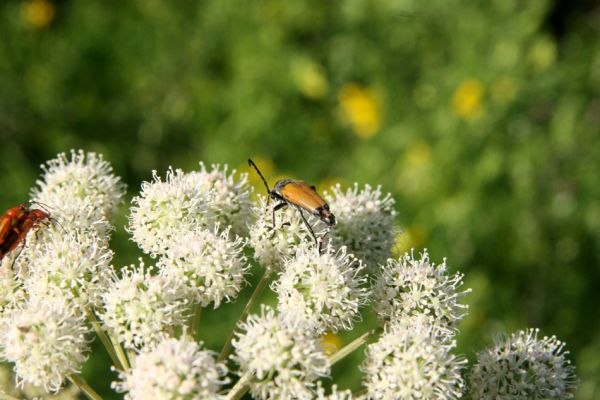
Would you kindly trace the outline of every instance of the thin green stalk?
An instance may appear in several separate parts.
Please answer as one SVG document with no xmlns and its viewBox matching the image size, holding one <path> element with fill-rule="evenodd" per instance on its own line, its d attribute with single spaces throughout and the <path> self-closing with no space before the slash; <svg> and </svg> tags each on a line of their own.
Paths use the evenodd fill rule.
<svg viewBox="0 0 600 400">
<path fill-rule="evenodd" d="M 129 369 L 130 368 L 130 364 L 129 362 L 126 354 L 118 340 L 112 336 L 110 336 L 111 342 L 112 342 L 116 352 L 118 358 L 125 369 Z"/>
<path fill-rule="evenodd" d="M 250 373 L 246 373 L 238 380 L 234 386 L 229 392 L 225 398 L 225 400 L 237 400 L 241 398 L 249 389 L 250 377 Z"/>
<path fill-rule="evenodd" d="M 232 342 L 235 332 L 235 330 L 239 324 L 245 322 L 249 313 L 260 297 L 269 280 L 272 270 L 267 268 L 264 273 L 260 281 L 256 287 L 251 297 L 246 305 L 244 309 L 226 342 L 223 347 L 218 358 L 218 361 L 222 361 L 226 359 L 230 353 L 232 349 Z"/>
<path fill-rule="evenodd" d="M 135 351 L 128 349 L 127 348 L 126 353 L 131 367 L 133 368 L 135 367 L 136 355 Z"/>
<path fill-rule="evenodd" d="M 198 303 L 194 305 L 194 310 L 190 325 L 190 334 L 194 340 L 197 340 L 200 323 L 200 319 L 202 310 L 202 305 Z"/>
<path fill-rule="evenodd" d="M 96 317 L 95 312 L 88 308 L 84 308 L 87 317 L 90 321 L 97 334 L 104 346 L 111 359 L 114 366 L 119 370 L 124 370 L 123 365 L 115 352 L 115 348 L 114 348 L 112 343 L 102 328 L 100 323 Z"/>
<path fill-rule="evenodd" d="M 79 387 L 80 390 L 91 400 L 102 400 L 102 397 L 85 382 L 82 378 L 77 375 L 68 375 L 68 379 L 74 384 Z"/>
<path fill-rule="evenodd" d="M 378 330 L 374 329 L 363 334 L 330 356 L 329 359 L 330 364 L 333 365 L 350 354 L 368 341 L 366 340 Z"/>
</svg>

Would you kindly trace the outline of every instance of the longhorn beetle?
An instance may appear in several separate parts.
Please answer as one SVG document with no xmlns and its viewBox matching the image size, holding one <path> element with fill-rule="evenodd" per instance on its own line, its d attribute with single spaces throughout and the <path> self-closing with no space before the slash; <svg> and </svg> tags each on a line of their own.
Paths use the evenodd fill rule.
<svg viewBox="0 0 600 400">
<path fill-rule="evenodd" d="M 316 191 L 315 186 L 310 186 L 301 180 L 287 179 L 277 181 L 272 191 L 270 190 L 266 180 L 254 162 L 248 158 L 248 164 L 254 168 L 262 180 L 267 190 L 267 206 L 270 199 L 281 202 L 273 208 L 273 225 L 275 228 L 275 212 L 288 205 L 296 208 L 299 212 L 304 223 L 315 241 L 320 253 L 321 249 L 321 245 L 314 232 L 303 213 L 304 210 L 317 217 L 329 226 L 336 224 L 335 216 L 330 211 L 329 205 L 322 199 Z"/>
</svg>

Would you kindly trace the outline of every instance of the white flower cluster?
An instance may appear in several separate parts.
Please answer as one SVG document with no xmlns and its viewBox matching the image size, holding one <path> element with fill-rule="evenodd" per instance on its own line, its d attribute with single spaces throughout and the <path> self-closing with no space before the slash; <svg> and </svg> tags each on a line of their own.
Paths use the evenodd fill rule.
<svg viewBox="0 0 600 400">
<path fill-rule="evenodd" d="M 102 309 L 99 314 L 108 332 L 112 335 L 127 348 L 141 348 L 159 342 L 167 328 L 185 323 L 187 301 L 184 297 L 184 292 L 178 283 L 163 276 L 152 274 L 152 268 L 146 268 L 141 260 L 138 268 L 133 265 L 123 268 L 121 279 L 113 271 L 112 281 L 106 292 L 102 294 L 103 304 Z"/>
<path fill-rule="evenodd" d="M 373 306 L 379 318 L 384 322 L 393 321 L 407 317 L 421 315 L 432 324 L 449 329 L 455 328 L 457 322 L 466 315 L 465 310 L 468 306 L 458 302 L 460 297 L 470 292 L 469 288 L 459 293 L 458 288 L 463 284 L 463 275 L 459 273 L 449 275 L 447 270 L 446 261 L 437 266 L 430 261 L 428 253 L 425 249 L 420 258 L 416 259 L 413 254 L 406 254 L 397 260 L 388 259 L 387 264 L 382 266 L 373 286 Z"/>
<path fill-rule="evenodd" d="M 272 288 L 278 296 L 278 310 L 283 318 L 294 320 L 298 319 L 303 321 L 318 333 L 322 333 L 328 330 L 336 331 L 340 329 L 348 330 L 352 328 L 353 322 L 359 315 L 359 307 L 366 303 L 368 292 L 364 285 L 367 279 L 360 275 L 362 268 L 361 262 L 355 259 L 351 254 L 347 254 L 344 247 L 336 251 L 328 245 L 323 254 L 319 254 L 314 247 L 301 246 L 294 257 L 286 260 L 284 267 L 277 281 L 273 283 Z"/>
<path fill-rule="evenodd" d="M 204 228 L 208 206 L 203 200 L 203 195 L 197 188 L 195 183 L 180 169 L 174 170 L 170 169 L 167 173 L 165 182 L 153 170 L 153 182 L 143 182 L 140 196 L 133 197 L 129 220 L 129 231 L 132 235 L 132 238 L 143 251 L 154 256 L 166 254 L 170 247 L 180 241 L 182 237 L 189 233 L 194 233 Z"/>
<path fill-rule="evenodd" d="M 206 226 L 217 225 L 224 227 L 231 226 L 231 233 L 245 237 L 248 235 L 248 223 L 252 217 L 252 204 L 250 197 L 252 190 L 248 183 L 248 174 L 242 173 L 237 180 L 234 178 L 237 171 L 233 170 L 230 175 L 227 174 L 228 166 L 226 165 L 221 169 L 220 165 L 216 164 L 212 165 L 212 169 L 209 172 L 201 161 L 199 171 L 189 173 L 188 179 L 196 184 L 197 189 L 205 195 L 203 200 L 208 206 L 207 218 L 213 221 Z"/>
<path fill-rule="evenodd" d="M 331 228 L 331 241 L 334 247 L 346 246 L 351 253 L 362 261 L 368 269 L 373 271 L 391 255 L 391 250 L 394 243 L 396 234 L 395 225 L 395 220 L 397 213 L 394 208 L 394 201 L 389 193 L 382 197 L 380 186 L 374 189 L 369 185 L 365 185 L 364 189 L 360 190 L 357 183 L 344 193 L 339 185 L 332 187 L 332 194 L 325 192 L 325 198 L 328 202 L 337 219 L 337 224 Z"/>
<path fill-rule="evenodd" d="M 43 177 L 32 191 L 31 208 L 38 207 L 52 216 L 30 230 L 24 246 L 5 255 L 0 264 L 0 353 L 3 361 L 13 362 L 17 384 L 40 386 L 43 390 L 57 392 L 68 377 L 94 399 L 93 390 L 77 377 L 84 363 L 93 325 L 120 375 L 113 387 L 129 400 L 162 399 L 208 399 L 241 398 L 247 390 L 257 399 L 289 399 L 352 400 L 353 394 L 334 385 L 326 391 L 320 379 L 328 376 L 332 365 L 369 340 L 362 369 L 364 391 L 354 397 L 362 399 L 458 399 L 466 387 L 460 373 L 467 361 L 453 354 L 457 322 L 466 315 L 466 306 L 458 300 L 470 290 L 462 290 L 463 274 L 449 274 L 445 261 L 436 267 L 425 250 L 420 258 L 408 253 L 398 259 L 389 259 L 396 234 L 394 200 L 378 188 L 356 186 L 344 192 L 338 184 L 326 198 L 338 222 L 330 228 L 309 213 L 290 206 L 274 211 L 278 203 L 261 197 L 256 205 L 251 202 L 247 175 L 230 172 L 227 166 L 201 164 L 197 172 L 169 169 L 163 179 L 155 171 L 151 182 L 143 182 L 140 194 L 132 200 L 127 230 L 143 252 L 157 259 L 155 266 L 129 265 L 118 272 L 111 264 L 113 253 L 108 247 L 112 223 L 125 188 L 99 154 L 72 151 L 70 159 L 63 153 L 43 166 Z M 536 329 L 518 333 L 480 354 L 471 375 L 471 396 L 480 399 L 570 398 L 575 384 L 574 368 L 568 362 L 564 345 L 554 337 L 538 339 Z M 219 360 L 231 359 L 231 371 L 192 337 L 210 330 L 199 327 L 201 308 L 234 300 L 241 291 L 251 266 L 247 256 L 250 249 L 265 273 L 245 309 L 232 341 L 224 344 Z M 327 332 L 352 329 L 369 299 L 384 328 L 379 338 L 366 333 L 328 357 L 320 337 Z M 277 297 L 277 311 L 263 305 L 260 313 L 247 316 L 269 286 Z M 318 246 L 303 220 L 304 214 L 319 240 Z M 228 389 L 232 375 L 241 377 Z M 366 273 L 378 272 L 368 282 Z M 275 281 L 268 285 L 271 276 L 277 274 Z"/>
<path fill-rule="evenodd" d="M 201 163 L 201 171 L 186 173 L 179 169 L 167 171 L 165 182 L 153 170 L 153 182 L 143 182 L 141 194 L 133 198 L 128 229 L 133 239 L 143 251 L 153 256 L 164 255 L 187 235 L 195 234 L 204 229 L 212 230 L 216 226 L 226 229 L 232 225 L 232 234 L 245 235 L 247 231 L 247 225 L 251 216 L 249 195 L 251 191 L 247 182 L 247 175 L 243 174 L 239 180 L 234 180 L 233 173 L 227 176 L 227 166 L 222 171 L 216 164 L 210 172 Z"/>
<path fill-rule="evenodd" d="M 76 151 L 72 150 L 70 159 L 63 153 L 59 154 L 56 159 L 51 160 L 42 166 L 44 173 L 42 179 L 37 181 L 38 187 L 31 190 L 31 197 L 34 202 L 45 207 L 51 212 L 56 211 L 56 216 L 65 228 L 89 230 L 93 228 L 102 237 L 106 236 L 113 228 L 111 222 L 116 213 L 125 191 L 125 186 L 118 177 L 114 175 L 110 164 L 103 159 L 102 155 L 91 152 L 86 153 L 82 150 Z"/>
<path fill-rule="evenodd" d="M 451 350 L 457 345 L 444 333 L 440 333 L 438 329 L 418 319 L 406 319 L 387 325 L 384 333 L 378 341 L 368 346 L 366 352 L 366 358 L 362 366 L 365 377 L 363 384 L 367 390 L 367 399 L 459 399 L 462 395 L 464 382 L 461 376 L 461 369 L 467 361 L 452 355 Z"/>
<path fill-rule="evenodd" d="M 26 254 L 27 264 L 29 271 L 23 285 L 29 296 L 41 300 L 50 297 L 62 297 L 75 302 L 83 308 L 100 305 L 100 295 L 105 289 L 108 279 L 108 273 L 113 254 L 97 235 L 82 233 L 78 231 L 63 232 L 59 230 L 48 230 L 45 240 L 30 248 Z"/>
<path fill-rule="evenodd" d="M 29 209 L 40 209 L 51 217 L 30 228 L 21 246 L 9 253 L 2 261 L 0 300 L 2 311 L 0 318 L 1 350 L 3 359 L 15 364 L 16 379 L 19 385 L 31 384 L 42 388 L 46 391 L 58 391 L 68 375 L 77 374 L 86 358 L 90 331 L 86 324 L 84 311 L 99 304 L 100 294 L 105 288 L 105 274 L 113 254 L 108 248 L 109 234 L 113 228 L 111 221 L 123 196 L 125 187 L 100 154 L 71 151 L 70 159 L 63 153 L 43 166 L 44 174 L 31 191 L 32 199 Z"/>
<path fill-rule="evenodd" d="M 324 390 L 320 381 L 317 384 L 316 395 L 315 400 L 352 400 L 353 398 L 352 391 L 348 390 L 339 391 L 336 384 L 332 385 L 330 394 L 325 394 L 325 390 Z"/>
<path fill-rule="evenodd" d="M 214 231 L 202 230 L 195 234 L 189 234 L 181 238 L 181 241 L 170 248 L 166 256 L 160 259 L 157 265 L 162 275 L 166 276 L 170 281 L 180 281 L 190 301 L 205 306 L 213 302 L 216 309 L 224 299 L 229 300 L 236 297 L 245 281 L 244 276 L 248 271 L 249 265 L 243 251 L 245 241 L 238 237 L 234 240 L 230 240 L 229 228 L 219 233 L 217 224 Z"/>
<path fill-rule="evenodd" d="M 226 367 L 222 364 L 216 363 L 211 352 L 201 349 L 201 343 L 196 342 L 184 334 L 180 339 L 165 338 L 153 348 L 144 350 L 137 356 L 135 365 L 129 370 L 119 374 L 120 382 L 114 382 L 112 386 L 120 392 L 127 392 L 125 400 L 152 400 L 161 399 L 184 400 L 206 400 L 221 399 L 222 397 L 219 393 L 223 385 L 228 383 Z"/>
<path fill-rule="evenodd" d="M 82 313 L 77 310 L 75 306 L 60 298 L 48 298 L 37 302 L 28 302 L 21 306 L 10 309 L 4 316 L 5 320 L 0 335 L 2 342 L 2 357 L 6 360 L 15 364 L 15 371 L 17 375 L 17 383 L 21 386 L 26 383 L 42 387 L 47 391 L 59 391 L 67 375 L 78 373 L 86 358 L 85 353 L 88 347 L 88 341 L 87 336 L 90 330 L 86 326 Z"/>
<path fill-rule="evenodd" d="M 563 350 L 565 345 L 554 336 L 538 339 L 539 329 L 529 329 L 525 331 L 519 331 L 510 337 L 497 340 L 494 346 L 477 354 L 477 363 L 473 369 L 470 381 L 472 397 L 485 400 L 500 399 L 504 400 L 547 399 L 568 399 L 573 398 L 572 392 L 576 384 L 575 369 L 566 357 L 568 352 Z"/>
<path fill-rule="evenodd" d="M 241 325 L 242 332 L 238 333 L 233 343 L 235 353 L 232 358 L 239 366 L 239 375 L 251 374 L 250 392 L 259 399 L 312 399 L 314 394 L 315 381 L 320 377 L 328 375 L 330 366 L 320 342 L 301 321 L 294 322 L 281 318 L 271 309 L 264 307 L 259 315 L 251 315 L 246 322 Z"/>
<path fill-rule="evenodd" d="M 250 227 L 250 244 L 254 250 L 254 256 L 265 268 L 269 268 L 274 271 L 279 271 L 283 266 L 285 260 L 293 257 L 298 249 L 307 243 L 314 247 L 314 239 L 306 227 L 299 212 L 296 208 L 287 206 L 280 210 L 275 212 L 275 226 L 273 220 L 274 207 L 279 203 L 272 201 L 267 204 L 265 197 L 260 197 L 258 205 L 253 210 L 256 219 L 254 224 Z M 311 215 L 305 215 L 317 238 L 323 239 L 327 231 L 324 224 Z"/>
</svg>

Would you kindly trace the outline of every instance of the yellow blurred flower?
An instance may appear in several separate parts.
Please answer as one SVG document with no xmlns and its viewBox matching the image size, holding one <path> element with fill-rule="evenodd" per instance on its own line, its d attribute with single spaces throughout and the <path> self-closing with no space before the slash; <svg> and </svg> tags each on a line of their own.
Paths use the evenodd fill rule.
<svg viewBox="0 0 600 400">
<path fill-rule="evenodd" d="M 354 83 L 350 83 L 343 86 L 338 94 L 341 110 L 343 114 L 350 122 L 356 135 L 362 138 L 368 138 L 373 136 L 379 131 L 381 122 L 380 117 L 379 103 L 375 94 L 371 89 L 364 88 Z"/>
<path fill-rule="evenodd" d="M 336 334 L 331 332 L 327 332 L 324 336 L 322 340 L 324 350 L 325 350 L 326 354 L 331 355 L 337 351 L 341 348 L 343 344 L 341 338 Z"/>
<path fill-rule="evenodd" d="M 533 45 L 529 52 L 528 56 L 529 62 L 535 71 L 540 72 L 546 69 L 553 64 L 556 58 L 557 49 L 556 44 L 552 39 L 546 37 L 542 37 L 537 40 Z"/>
<path fill-rule="evenodd" d="M 47 0 L 30 0 L 32 1 L 25 2 L 22 7 L 23 17 L 26 23 L 34 28 L 40 29 L 49 25 L 53 19 L 55 14 L 55 7 L 53 3 Z"/>
<path fill-rule="evenodd" d="M 312 99 L 316 99 L 323 98 L 329 92 L 329 85 L 323 70 L 320 65 L 307 58 L 300 58 L 292 63 L 292 76 L 295 84 L 299 91 L 305 96 Z"/>
<path fill-rule="evenodd" d="M 483 110 L 483 102 L 484 86 L 480 80 L 471 78 L 462 81 L 454 93 L 452 99 L 452 107 L 455 114 L 460 117 L 466 120 L 471 120 L 480 116 Z"/>
<path fill-rule="evenodd" d="M 401 232 L 396 236 L 396 240 L 392 250 L 394 257 L 399 257 L 414 248 L 421 248 L 426 241 L 427 236 L 427 232 L 425 227 L 418 225 L 414 225 Z"/>
<path fill-rule="evenodd" d="M 514 79 L 508 76 L 507 76 L 496 79 L 491 86 L 491 92 L 492 96 L 496 101 L 505 103 L 511 101 L 516 95 L 518 88 L 517 84 Z"/>
</svg>

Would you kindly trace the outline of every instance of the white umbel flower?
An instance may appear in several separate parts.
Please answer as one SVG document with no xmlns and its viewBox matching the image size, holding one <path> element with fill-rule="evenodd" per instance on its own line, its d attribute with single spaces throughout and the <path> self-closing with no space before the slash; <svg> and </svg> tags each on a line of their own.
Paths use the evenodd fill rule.
<svg viewBox="0 0 600 400">
<path fill-rule="evenodd" d="M 438 329 L 422 322 L 417 319 L 406 319 L 392 324 L 387 325 L 384 333 L 378 341 L 368 346 L 366 352 L 366 358 L 362 366 L 365 377 L 363 383 L 367 390 L 367 399 L 402 399 L 406 400 L 417 399 L 457 399 L 461 397 L 464 385 L 460 370 L 466 362 L 449 352 L 455 347 L 455 342 L 448 340 L 447 334 L 439 334 Z"/>
<path fill-rule="evenodd" d="M 104 160 L 102 155 L 81 150 L 76 151 L 72 150 L 70 160 L 64 152 L 41 166 L 44 172 L 42 179 L 37 181 L 38 187 L 31 190 L 31 199 L 43 205 L 56 217 L 60 218 L 62 224 L 84 229 L 93 228 L 100 233 L 106 235 L 112 228 L 111 222 L 116 213 L 125 191 L 125 186 L 118 177 L 113 174 L 112 168 L 108 162 Z"/>
<path fill-rule="evenodd" d="M 0 317 L 5 309 L 10 307 L 10 304 L 14 301 L 15 297 L 15 293 L 19 288 L 20 283 L 16 279 L 15 273 L 10 267 L 10 265 L 4 266 L 0 263 Z"/>
<path fill-rule="evenodd" d="M 109 277 L 108 272 L 113 253 L 106 246 L 104 240 L 99 239 L 96 233 L 76 231 L 65 232 L 57 229 L 48 229 L 45 240 L 31 247 L 25 252 L 29 271 L 28 275 L 24 282 L 24 286 L 30 297 L 37 298 L 42 301 L 47 297 L 63 297 L 78 304 L 82 307 L 93 306 L 99 306 L 101 302 L 100 296 L 106 286 Z"/>
<path fill-rule="evenodd" d="M 347 254 L 344 247 L 336 251 L 328 245 L 323 254 L 319 254 L 313 246 L 302 246 L 293 258 L 287 260 L 278 280 L 273 283 L 272 288 L 278 295 L 278 310 L 284 318 L 299 319 L 303 320 L 317 332 L 322 333 L 327 330 L 336 331 L 340 329 L 351 329 L 354 321 L 359 315 L 359 307 L 366 302 L 367 289 L 363 287 L 367 278 L 359 275 L 362 268 L 361 262 L 357 260 L 351 254 Z"/>
<path fill-rule="evenodd" d="M 361 191 L 356 182 L 352 188 L 343 193 L 339 184 L 332 188 L 332 194 L 325 192 L 324 196 L 337 219 L 337 224 L 331 228 L 331 242 L 336 247 L 347 246 L 349 252 L 360 258 L 368 269 L 375 270 L 378 264 L 383 263 L 391 254 L 391 250 L 395 241 L 396 233 L 394 223 L 397 213 L 394 208 L 394 201 L 389 193 L 383 196 L 379 186 L 373 189 L 370 185 L 366 185 Z"/>
<path fill-rule="evenodd" d="M 164 182 L 153 170 L 153 182 L 142 182 L 141 196 L 133 197 L 128 231 L 132 234 L 132 238 L 144 252 L 153 256 L 166 254 L 170 247 L 179 242 L 183 236 L 197 232 L 205 226 L 205 216 L 208 206 L 201 192 L 198 188 L 198 183 L 192 180 L 180 169 L 175 170 L 169 169 Z"/>
<path fill-rule="evenodd" d="M 317 384 L 316 395 L 315 400 L 352 400 L 353 398 L 352 392 L 350 390 L 346 390 L 340 391 L 337 389 L 337 385 L 332 385 L 330 394 L 325 394 L 325 390 L 324 390 L 320 381 Z"/>
<path fill-rule="evenodd" d="M 112 283 L 106 292 L 102 294 L 103 306 L 99 314 L 107 330 L 112 335 L 127 348 L 140 348 L 151 345 L 161 339 L 165 329 L 174 325 L 182 324 L 185 320 L 186 302 L 183 297 L 184 293 L 177 283 L 162 276 L 155 276 L 151 274 L 153 268 L 146 268 L 141 260 L 138 268 L 132 265 L 123 269 L 121 279 L 113 272 Z"/>
<path fill-rule="evenodd" d="M 305 225 L 298 210 L 290 205 L 275 212 L 275 226 L 273 226 L 273 209 L 278 203 L 271 200 L 268 206 L 265 198 L 261 196 L 257 205 L 253 210 L 256 217 L 255 223 L 250 228 L 250 244 L 254 250 L 256 260 L 265 267 L 276 271 L 282 268 L 284 259 L 292 258 L 299 247 L 304 244 L 309 244 L 316 249 L 316 245 L 312 236 Z M 314 217 L 303 212 L 319 241 L 323 239 L 326 232 L 324 224 Z"/>
<path fill-rule="evenodd" d="M 17 376 L 17 384 L 22 387 L 24 383 L 29 383 L 35 386 L 42 387 L 47 391 L 57 392 L 61 387 L 67 375 L 79 373 L 82 364 L 87 358 L 85 354 L 88 348 L 88 336 L 89 330 L 85 324 L 85 318 L 75 307 L 62 298 L 48 298 L 38 302 L 26 303 L 23 308 L 19 307 L 12 309 L 6 317 L 7 321 L 1 333 L 2 341 L 2 356 L 5 360 L 16 363 L 14 369 Z"/>
<path fill-rule="evenodd" d="M 209 228 L 216 224 L 224 229 L 230 225 L 232 233 L 244 237 L 248 235 L 248 225 L 252 216 L 252 203 L 250 199 L 252 188 L 248 183 L 248 173 L 239 174 L 239 179 L 235 179 L 236 171 L 234 170 L 228 175 L 228 165 L 221 166 L 214 163 L 210 171 L 205 167 L 204 163 L 200 162 L 200 171 L 195 171 L 187 174 L 187 178 L 203 194 L 204 202 L 209 206 L 205 218 L 210 221 L 205 224 Z"/>
<path fill-rule="evenodd" d="M 470 381 L 472 398 L 488 400 L 564 399 L 571 399 L 576 385 L 575 369 L 566 357 L 570 352 L 564 350 L 565 344 L 558 340 L 555 336 L 538 338 L 539 329 L 530 329 L 514 333 L 510 338 L 501 338 L 497 340 L 494 346 L 477 354 L 477 363 L 473 369 Z"/>
<path fill-rule="evenodd" d="M 120 392 L 127 392 L 125 400 L 153 400 L 160 399 L 183 400 L 202 400 L 221 399 L 219 392 L 222 386 L 229 381 L 225 378 L 227 370 L 224 365 L 216 362 L 211 352 L 201 349 L 201 344 L 184 335 L 179 339 L 170 338 L 166 337 L 153 348 L 141 351 L 136 358 L 135 364 L 131 369 L 119 374 L 120 382 L 114 382 L 112 386 Z"/>
<path fill-rule="evenodd" d="M 233 342 L 235 352 L 232 358 L 239 366 L 239 375 L 252 374 L 250 389 L 252 395 L 259 399 L 312 399 L 314 395 L 315 380 L 329 374 L 330 366 L 320 342 L 301 322 L 293 323 L 284 320 L 275 314 L 274 310 L 264 307 L 260 315 L 251 315 L 245 323 L 241 324 L 241 331 Z"/>
<path fill-rule="evenodd" d="M 212 302 L 217 308 L 223 300 L 229 301 L 237 296 L 245 280 L 244 277 L 250 267 L 243 253 L 244 241 L 238 237 L 232 240 L 228 228 L 219 234 L 219 227 L 215 226 L 214 231 L 202 230 L 197 233 L 184 236 L 179 243 L 170 248 L 166 256 L 161 259 L 157 264 L 161 274 L 172 280 L 180 282 L 185 290 L 191 302 L 206 306 Z"/>
<path fill-rule="evenodd" d="M 397 260 L 388 259 L 387 265 L 382 266 L 373 286 L 373 306 L 379 318 L 384 322 L 391 321 L 406 317 L 421 315 L 431 323 L 444 328 L 453 329 L 458 321 L 466 315 L 467 305 L 459 303 L 460 298 L 471 290 L 458 291 L 463 282 L 463 274 L 457 273 L 452 275 L 448 273 L 445 259 L 438 267 L 430 261 L 428 253 L 425 249 L 419 260 L 408 252 Z"/>
</svg>

